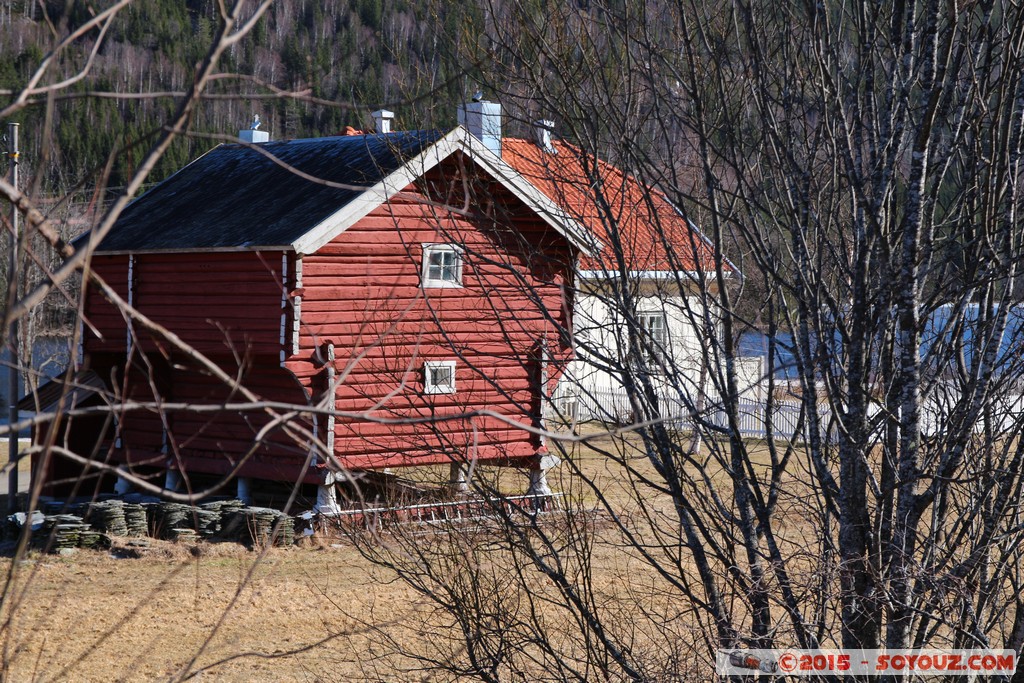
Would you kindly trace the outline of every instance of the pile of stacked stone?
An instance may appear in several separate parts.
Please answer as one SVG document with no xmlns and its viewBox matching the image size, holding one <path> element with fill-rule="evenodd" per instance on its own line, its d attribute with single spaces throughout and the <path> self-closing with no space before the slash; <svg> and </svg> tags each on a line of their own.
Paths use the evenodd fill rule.
<svg viewBox="0 0 1024 683">
<path fill-rule="evenodd" d="M 173 502 L 161 502 L 149 506 L 150 520 L 150 527 L 155 537 L 173 540 L 177 537 L 173 530 L 178 529 L 191 528 L 192 522 L 192 506 Z"/>
<path fill-rule="evenodd" d="M 243 507 L 234 511 L 224 527 L 224 534 L 231 534 L 230 539 L 263 548 L 268 545 L 285 546 L 293 545 L 295 541 L 295 530 L 294 519 L 285 513 L 271 508 L 255 507 Z"/>
<path fill-rule="evenodd" d="M 147 510 L 141 503 L 123 503 L 127 537 L 145 537 L 149 535 L 149 527 Z"/>
<path fill-rule="evenodd" d="M 280 511 L 270 508 L 250 507 L 245 509 L 251 540 L 257 546 L 275 545 L 280 546 L 294 545 L 294 524 L 291 518 Z"/>
<path fill-rule="evenodd" d="M 125 516 L 125 506 L 122 500 L 111 499 L 86 505 L 85 518 L 94 529 L 112 536 L 124 537 L 128 535 L 128 529 Z"/>
<path fill-rule="evenodd" d="M 205 503 L 193 509 L 193 512 L 196 530 L 202 538 L 212 538 L 218 535 L 221 529 L 221 502 L 212 502 L 210 503 Z"/>
<path fill-rule="evenodd" d="M 37 545 L 55 552 L 80 547 L 90 548 L 101 547 L 110 547 L 109 537 L 96 531 L 78 515 L 64 514 L 47 516 L 34 540 Z"/>
<path fill-rule="evenodd" d="M 247 533 L 246 528 L 246 522 L 244 516 L 238 513 L 246 506 L 241 500 L 227 500 L 221 502 L 219 507 L 220 517 L 220 537 L 226 540 L 239 540 Z"/>
<path fill-rule="evenodd" d="M 62 501 L 46 501 L 43 512 L 12 515 L 0 522 L 0 539 L 16 539 L 26 524 L 32 524 L 34 545 L 56 552 L 73 547 L 110 547 L 110 537 L 142 537 L 151 536 L 173 541 L 193 543 L 201 539 L 216 539 L 239 542 L 259 547 L 271 545 L 288 546 L 295 543 L 295 519 L 279 510 L 262 507 L 250 507 L 238 500 L 210 501 L 199 506 L 163 501 L 130 502 L 120 499 L 104 500 L 69 504 Z"/>
<path fill-rule="evenodd" d="M 223 539 L 261 546 L 272 544 L 284 547 L 295 543 L 294 519 L 273 508 L 248 507 L 238 500 L 222 500 L 208 502 L 196 507 L 174 502 L 161 502 L 145 503 L 139 506 L 148 512 L 148 530 L 152 536 L 174 541 L 193 542 L 199 539 Z M 124 504 L 126 525 L 134 510 L 131 504 Z M 137 534 L 140 527 L 137 523 L 126 530 L 129 535 Z"/>
<path fill-rule="evenodd" d="M 197 533 L 194 529 L 187 527 L 176 527 L 165 531 L 164 536 L 167 540 L 171 540 L 176 542 L 189 543 L 195 543 L 199 537 Z"/>
</svg>

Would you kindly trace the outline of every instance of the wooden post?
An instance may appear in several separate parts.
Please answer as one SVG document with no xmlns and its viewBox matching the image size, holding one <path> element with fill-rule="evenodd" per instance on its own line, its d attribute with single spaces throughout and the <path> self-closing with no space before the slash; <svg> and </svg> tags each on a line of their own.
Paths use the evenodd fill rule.
<svg viewBox="0 0 1024 683">
<path fill-rule="evenodd" d="M 18 403 L 20 390 L 19 373 L 20 362 L 18 344 L 19 329 L 16 318 L 12 318 L 9 329 L 10 366 L 9 371 L 9 411 L 8 460 L 12 466 L 8 477 L 8 513 L 17 512 L 18 474 L 18 433 L 13 427 L 18 420 Z M 9 250 L 8 275 L 8 289 L 17 299 L 17 275 L 19 236 L 19 213 L 12 201 L 11 230 L 8 236 Z M 8 153 L 11 185 L 17 189 L 18 179 L 19 147 L 18 143 L 19 123 L 8 123 Z"/>
<path fill-rule="evenodd" d="M 251 490 L 251 479 L 247 477 L 238 477 L 236 484 L 236 498 L 247 505 L 251 505 L 253 501 Z"/>
<path fill-rule="evenodd" d="M 460 494 L 468 492 L 469 488 L 466 476 L 466 470 L 464 464 L 456 460 L 450 464 L 449 484 L 449 488 L 453 493 Z"/>
</svg>

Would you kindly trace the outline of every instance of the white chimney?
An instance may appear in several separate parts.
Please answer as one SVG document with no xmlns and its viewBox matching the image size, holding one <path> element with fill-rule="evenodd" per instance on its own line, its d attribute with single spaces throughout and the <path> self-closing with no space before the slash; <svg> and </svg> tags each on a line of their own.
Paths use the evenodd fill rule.
<svg viewBox="0 0 1024 683">
<path fill-rule="evenodd" d="M 501 141 L 502 137 L 501 122 L 501 104 L 480 100 L 458 106 L 458 123 L 466 128 L 472 135 L 480 140 L 486 147 L 499 156 L 501 155 Z"/>
<path fill-rule="evenodd" d="M 556 154 L 557 150 L 553 146 L 551 140 L 551 136 L 554 126 L 554 122 L 550 120 L 542 119 L 533 122 L 535 138 L 535 142 L 540 149 L 547 153 Z"/>
<path fill-rule="evenodd" d="M 371 113 L 375 123 L 375 131 L 379 134 L 386 134 L 391 132 L 391 123 L 395 116 L 394 112 L 385 109 L 381 109 Z"/>
<path fill-rule="evenodd" d="M 269 141 L 269 132 L 258 130 L 261 124 L 261 120 L 259 114 L 254 114 L 253 121 L 249 129 L 240 130 L 238 136 L 243 142 L 250 143 L 261 143 Z"/>
</svg>

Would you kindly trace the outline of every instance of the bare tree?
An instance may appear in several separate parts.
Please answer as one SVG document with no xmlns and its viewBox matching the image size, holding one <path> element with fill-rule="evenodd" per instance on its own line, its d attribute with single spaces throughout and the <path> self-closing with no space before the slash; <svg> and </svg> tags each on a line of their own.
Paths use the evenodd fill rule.
<svg viewBox="0 0 1024 683">
<path fill-rule="evenodd" d="M 555 117 L 575 170 L 548 163 L 556 200 L 601 230 L 600 282 L 579 275 L 575 290 L 614 314 L 582 335 L 563 329 L 580 357 L 618 379 L 629 406 L 620 429 L 547 430 L 538 411 L 530 428 L 565 460 L 559 480 L 567 504 L 553 515 L 508 500 L 508 473 L 474 472 L 467 484 L 489 513 L 483 521 L 355 535 L 358 548 L 422 596 L 434 629 L 418 649 L 373 622 L 374 647 L 442 677 L 490 680 L 706 680 L 717 647 L 1006 647 L 1020 652 L 1024 643 L 1019 511 L 1021 455 L 1020 197 L 1022 17 L 1013 2 L 779 5 L 769 3 L 574 3 L 545 11 L 515 0 L 487 6 L 488 27 L 465 61 L 482 64 L 481 78 L 510 108 L 524 132 L 533 119 Z M 177 344 L 175 334 L 148 320 L 89 271 L 89 250 L 72 251 L 29 194 L 3 183 L 0 190 L 62 259 L 22 295 L 8 288 L 5 322 L 23 317 L 82 271 L 138 326 Z M 102 237 L 174 138 L 182 134 L 222 55 L 248 31 L 263 6 L 224 9 L 209 54 L 121 196 L 93 228 Z M 762 439 L 743 438 L 750 410 L 738 368 L 742 335 L 756 332 L 765 339 Z M 296 406 L 267 405 L 222 367 L 193 352 L 190 358 L 240 398 L 232 407 L 286 423 Z M 630 248 L 639 216 L 671 275 L 657 286 L 640 278 Z M 89 72 L 45 80 L 51 59 L 2 113 L 1 120 Z M 675 357 L 650 317 L 652 301 L 694 339 L 692 360 Z M 679 236 L 663 216 L 670 203 L 704 233 Z M 444 430 L 427 420 L 423 446 L 445 450 Z M 655 190 L 627 203 L 621 182 L 631 177 Z M 51 456 L 89 459 L 56 443 L 56 433 L 45 443 Z M 83 30 L 103 30 L 122 2 L 93 18 Z M 317 442 L 321 433 L 297 426 L 291 436 L 301 443 Z M 798 423 L 784 422 L 780 398 L 799 407 Z M 327 405 L 304 405 L 304 415 L 329 416 Z M 13 563 L 1 610 L 12 605 Z"/>
<path fill-rule="evenodd" d="M 465 627 L 464 667 L 432 659 L 437 668 L 494 681 L 515 673 L 559 679 L 668 679 L 681 673 L 673 652 L 706 659 L 715 647 L 995 647 L 1022 650 L 1018 505 L 1020 484 L 1020 288 L 1021 18 L 1013 3 L 819 4 L 781 8 L 769 3 L 591 3 L 539 10 L 524 2 L 491 5 L 489 84 L 507 102 L 519 102 L 519 121 L 552 117 L 582 158 L 583 177 L 555 179 L 588 187 L 589 206 L 575 209 L 604 223 L 608 283 L 596 295 L 618 317 L 602 331 L 621 340 L 610 349 L 594 330 L 574 338 L 576 350 L 620 376 L 630 403 L 631 437 L 601 451 L 634 499 L 629 506 L 609 495 L 584 465 L 576 461 L 578 436 L 552 439 L 576 476 L 604 525 L 599 533 L 569 533 L 586 526 L 572 513 L 550 527 L 535 517 L 506 519 L 501 541 L 465 538 L 468 548 L 428 552 L 397 541 L 385 561 Z M 696 303 L 685 312 L 698 337 L 708 385 L 694 383 L 677 363 L 652 369 L 651 331 L 642 324 L 642 296 L 623 247 L 633 235 L 598 160 L 608 160 L 666 195 L 706 234 L 712 259 L 707 269 L 672 268 Z M 638 560 L 633 580 L 657 583 L 660 598 L 679 610 L 668 618 L 651 603 L 597 594 L 589 570 L 605 543 Z M 738 338 L 753 329 L 765 336 L 765 440 L 743 439 L 744 404 L 737 378 Z M 458 556 L 475 566 L 482 551 L 500 569 L 455 599 L 446 581 Z M 685 403 L 704 448 L 696 453 L 674 428 L 667 400 Z M 692 263 L 699 246 L 670 238 L 657 226 L 675 263 Z M 800 403 L 800 427 L 783 427 L 776 400 L 787 395 Z M 542 602 L 552 619 L 516 620 L 525 607 L 504 601 L 514 592 L 518 600 Z M 512 642 L 479 652 L 499 634 Z M 745 275 L 741 283 L 728 277 L 732 263 Z M 510 583 L 496 592 L 494 575 Z M 717 402 L 721 419 L 704 409 Z"/>
<path fill-rule="evenodd" d="M 327 348 L 322 363 L 328 386 L 323 398 L 274 401 L 260 394 L 252 378 L 254 351 L 245 338 L 223 330 L 223 347 L 216 354 L 188 343 L 188 332 L 164 325 L 135 304 L 117 276 L 108 278 L 94 252 L 177 138 L 208 138 L 192 129 L 192 121 L 214 82 L 228 79 L 218 69 L 228 53 L 257 26 L 270 2 L 219 7 L 219 27 L 185 92 L 174 92 L 176 106 L 167 119 L 156 124 L 135 169 L 105 210 L 91 217 L 89 236 L 72 245 L 61 231 L 56 212 L 40 200 L 39 183 L 31 183 L 28 191 L 4 180 L 0 189 L 23 218 L 22 261 L 14 271 L 31 273 L 31 279 L 10 278 L 4 321 L 27 320 L 52 295 L 74 300 L 76 313 L 75 338 L 111 330 L 94 319 L 105 315 L 122 321 L 127 350 L 100 379 L 76 372 L 80 358 L 72 357 L 70 370 L 56 386 L 59 396 L 35 419 L 36 441 L 22 456 L 32 455 L 39 475 L 53 462 L 70 463 L 76 477 L 64 482 L 75 494 L 94 499 L 114 476 L 144 492 L 190 504 L 222 488 L 262 448 L 273 442 L 329 464 L 340 479 L 349 476 L 330 445 L 334 433 L 326 427 L 334 420 L 363 421 L 398 430 L 422 424 L 437 430 L 423 439 L 433 450 L 451 450 L 453 445 L 443 438 L 445 426 L 461 422 L 477 430 L 519 430 L 541 438 L 535 394 L 508 394 L 500 411 L 490 405 L 444 406 L 444 414 L 409 415 L 409 409 L 382 418 L 375 406 L 353 413 L 338 411 L 332 398 L 340 387 L 355 393 L 363 388 L 346 375 L 366 355 L 383 356 L 403 379 L 420 369 L 402 355 L 390 360 L 382 350 L 395 343 L 410 344 L 395 328 L 403 320 L 399 314 L 376 330 L 374 311 L 346 322 L 368 341 L 365 347 L 337 360 Z M 475 173 L 459 167 L 453 181 L 457 196 L 442 185 L 438 194 L 415 199 L 438 210 L 437 224 L 458 215 L 486 224 L 491 240 L 507 248 L 497 257 L 486 249 L 464 252 L 465 263 L 515 278 L 534 271 L 552 281 L 561 278 L 574 245 L 562 242 L 548 249 L 552 263 L 530 247 L 530 240 L 508 229 L 505 201 L 472 193 L 473 206 L 464 205 L 463 188 L 479 181 Z M 117 25 L 118 13 L 138 8 L 138 3 L 116 2 L 64 36 L 54 28 L 54 46 L 2 113 L 2 119 L 45 103 L 52 107 L 77 84 L 90 85 L 92 67 L 106 31 Z M 531 372 L 567 348 L 565 336 L 535 339 L 524 315 L 540 303 L 548 328 L 568 310 L 538 300 L 537 290 L 522 284 L 514 301 L 495 299 L 493 313 L 510 321 L 494 335 L 500 348 L 464 349 L 437 331 L 439 338 L 426 343 L 445 346 L 474 372 L 473 357 L 507 358 L 513 373 Z M 184 491 L 149 474 L 166 469 L 165 463 L 225 412 L 252 430 L 252 442 L 224 475 L 202 482 L 186 478 Z M 17 628 L 38 564 L 27 563 L 32 524 L 25 524 L 14 549 L 0 601 L 0 632 L 4 645 L 5 672 L 36 666 L 22 653 L 27 636 Z M 143 413 L 166 434 L 164 457 L 141 463 L 120 464 L 111 456 L 123 433 L 119 427 Z M 214 640 L 263 560 L 262 551 L 249 562 L 236 595 L 176 665 L 175 679 L 199 675 Z M 166 390 L 167 373 L 189 373 L 207 396 L 174 399 Z M 92 648 L 71 664 L 53 665 L 60 679 L 118 632 L 131 615 L 123 623 L 90 639 Z M 92 30 L 100 34 L 82 63 L 61 56 Z M 98 171 L 100 187 L 114 162 L 135 151 L 135 142 L 110 152 L 108 168 Z M 279 277 L 280 300 L 301 296 L 272 265 L 265 270 Z M 44 480 L 39 476 L 25 501 L 28 511 L 39 507 Z M 97 421 L 98 425 L 83 441 L 73 437 L 69 424 Z M 342 634 L 336 631 L 295 648 L 293 654 L 317 647 Z M 284 493 L 285 508 L 291 510 L 302 491 L 298 481 Z M 456 465 L 472 468 L 472 451 L 468 448 L 452 457 Z M 105 297 L 107 310 L 85 309 L 83 299 Z M 80 391 L 96 395 L 99 406 L 78 406 Z M 130 95 L 102 91 L 81 95 L 98 99 Z M 186 416 L 193 427 L 173 430 L 168 425 Z M 508 418 L 509 407 L 522 414 L 525 425 Z M 307 174 L 303 179 L 321 185 L 330 182 Z M 139 93 L 137 97 L 167 97 L 166 93 Z M 293 96 L 268 86 L 274 97 Z M 85 291 L 74 287 L 80 277 Z M 290 397 L 302 393 L 296 384 Z M 275 349 L 272 367 L 279 368 Z M 45 661 L 40 670 L 52 673 Z"/>
<path fill-rule="evenodd" d="M 24 183 L 16 185 L 7 178 L 0 180 L 0 192 L 20 216 L 18 262 L 7 274 L 0 345 L 19 343 L 7 336 L 13 322 L 20 321 L 23 334 L 32 334 L 33 323 L 47 301 L 57 297 L 76 312 L 72 349 L 82 334 L 94 329 L 82 312 L 79 282 L 104 293 L 136 330 L 151 332 L 195 363 L 248 405 L 244 408 L 267 416 L 270 422 L 287 423 L 294 418 L 296 406 L 268 407 L 237 378 L 181 340 L 180 336 L 145 317 L 91 268 L 93 251 L 176 139 L 191 135 L 191 120 L 213 82 L 224 78 L 220 64 L 226 52 L 244 42 L 271 2 L 217 3 L 217 27 L 188 85 L 175 95 L 174 107 L 154 126 L 130 177 L 103 210 L 84 213 L 93 237 L 72 248 L 65 209 L 75 198 L 77 187 L 59 200 L 48 194 L 41 177 L 42 162 L 27 168 L 41 172 L 23 174 Z M 94 86 L 92 67 L 106 33 L 133 8 L 130 1 L 109 3 L 64 34 L 51 24 L 52 47 L 0 111 L 0 122 L 38 113 L 42 102 L 41 124 L 49 128 L 57 101 L 109 97 L 111 93 L 74 91 L 77 86 Z M 176 493 L 106 462 L 95 446 L 84 450 L 64 439 L 64 425 L 90 413 L 89 409 L 60 411 L 60 406 L 72 406 L 75 393 L 87 386 L 77 384 L 75 370 L 80 360 L 72 350 L 71 365 L 59 399 L 57 414 L 40 416 L 35 443 L 21 457 L 33 456 L 39 473 L 47 470 L 49 461 L 60 459 L 76 463 L 89 475 L 74 486 L 86 495 L 96 490 L 97 474 L 116 472 L 134 482 L 140 489 L 184 501 L 195 501 L 194 492 Z M 0 595 L 0 639 L 3 643 L 4 679 L 33 667 L 36 673 L 63 677 L 86 657 L 55 668 L 24 663 L 17 651 L 30 639 L 31 630 L 20 630 L 28 594 L 40 565 L 28 561 L 31 524 L 26 524 L 7 566 Z M 140 406 L 114 391 L 93 415 L 110 424 L 132 409 L 164 411 L 164 398 L 156 392 L 151 403 Z M 137 141 L 129 141 L 125 148 L 110 150 L 108 167 L 77 181 L 91 186 L 97 196 L 103 194 L 109 167 L 125 153 L 132 154 Z M 224 621 L 222 616 L 175 678 L 186 677 Z M 37 477 L 25 503 L 28 510 L 37 509 L 44 481 Z M 81 61 L 75 44 L 86 36 L 94 38 L 91 49 Z M 94 634 L 90 647 L 100 647 L 115 631 Z M 116 96 L 159 99 L 167 94 L 143 92 Z M 22 355 L 23 366 L 9 369 L 30 375 L 30 361 Z M 15 230 L 5 210 L 2 221 L 6 233 Z M 247 569 L 250 580 L 263 555 L 259 554 Z M 308 441 L 310 434 L 300 429 L 295 438 Z M 33 150 L 45 159 L 50 149 Z M 142 598 L 133 610 L 141 610 L 147 598 Z M 202 416 L 203 407 L 186 406 Z M 240 358 L 236 370 L 244 369 L 244 358 Z M 16 427 L 4 426 L 4 436 Z M 246 100 L 240 92 L 228 95 Z M 28 12 L 37 5 L 25 3 Z"/>
</svg>

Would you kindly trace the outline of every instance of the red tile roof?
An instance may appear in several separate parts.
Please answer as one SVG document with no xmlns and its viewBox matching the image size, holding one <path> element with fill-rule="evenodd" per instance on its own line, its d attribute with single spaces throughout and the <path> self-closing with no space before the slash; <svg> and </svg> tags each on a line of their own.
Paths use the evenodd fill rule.
<svg viewBox="0 0 1024 683">
<path fill-rule="evenodd" d="M 595 159 L 572 145 L 559 141 L 552 141 L 554 153 L 544 151 L 532 141 L 505 137 L 502 141 L 502 159 L 593 233 L 605 246 L 598 258 L 581 257 L 580 269 L 584 271 L 684 271 L 713 270 L 714 264 L 712 248 L 704 236 L 686 220 L 661 192 L 643 185 L 640 181 L 609 164 Z M 725 270 L 732 271 L 733 267 L 726 262 Z"/>
</svg>

